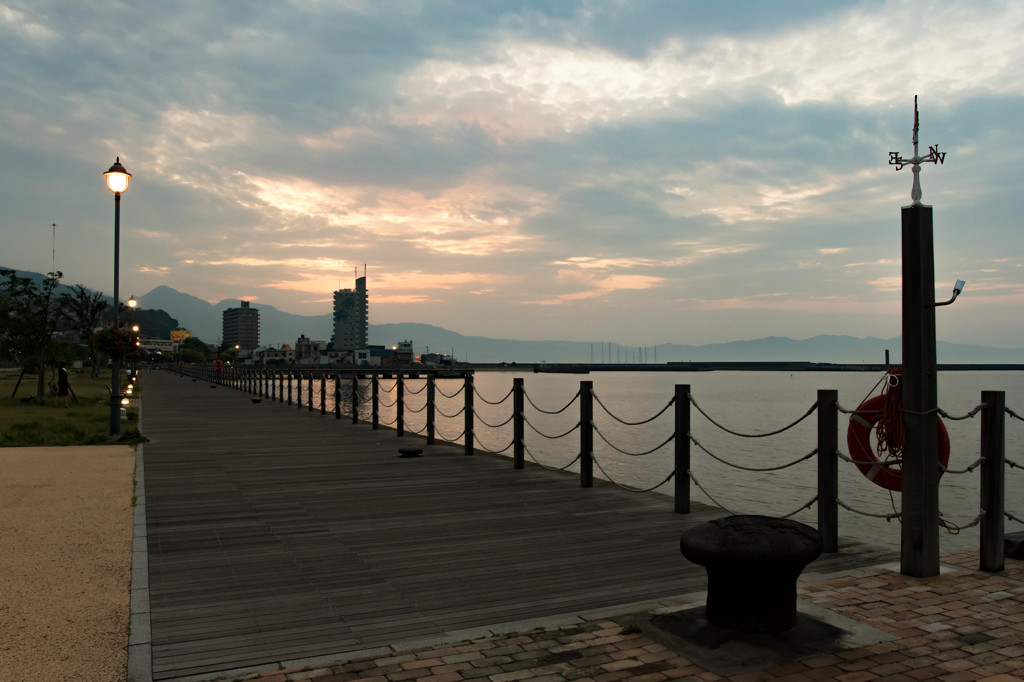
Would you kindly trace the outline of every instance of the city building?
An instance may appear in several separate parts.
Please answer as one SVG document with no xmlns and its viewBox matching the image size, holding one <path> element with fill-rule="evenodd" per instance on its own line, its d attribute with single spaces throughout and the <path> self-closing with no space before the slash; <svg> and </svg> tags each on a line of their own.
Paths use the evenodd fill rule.
<svg viewBox="0 0 1024 682">
<path fill-rule="evenodd" d="M 250 307 L 250 301 L 240 301 L 240 308 L 230 308 L 223 311 L 223 323 L 222 342 L 225 347 L 232 348 L 237 346 L 241 350 L 253 350 L 259 347 L 260 341 L 260 318 L 258 309 Z"/>
<path fill-rule="evenodd" d="M 334 351 L 352 351 L 365 349 L 368 345 L 368 297 L 366 287 L 366 275 L 355 280 L 355 289 L 348 289 L 334 291 L 333 315 L 334 333 L 331 344 Z"/>
</svg>

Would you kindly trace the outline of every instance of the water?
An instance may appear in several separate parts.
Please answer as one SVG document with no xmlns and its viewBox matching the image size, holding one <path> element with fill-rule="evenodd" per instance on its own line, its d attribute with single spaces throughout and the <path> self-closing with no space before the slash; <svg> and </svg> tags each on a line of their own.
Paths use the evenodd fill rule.
<svg viewBox="0 0 1024 682">
<path fill-rule="evenodd" d="M 660 484 L 673 471 L 673 444 L 663 444 L 674 432 L 673 408 L 642 426 L 626 426 L 607 414 L 601 404 L 622 421 L 648 420 L 669 404 L 676 384 L 689 384 L 694 401 L 713 419 L 729 429 L 747 434 L 774 431 L 800 419 L 816 402 L 818 389 L 836 389 L 841 407 L 852 411 L 872 392 L 882 375 L 868 372 L 595 372 L 588 375 L 476 372 L 477 447 L 511 456 L 512 424 L 487 429 L 481 422 L 498 426 L 512 415 L 511 385 L 514 377 L 525 377 L 528 458 L 546 466 L 578 471 L 572 462 L 579 452 L 579 404 L 573 401 L 582 379 L 594 382 L 594 424 L 600 435 L 594 434 L 595 476 L 643 490 Z M 692 474 L 710 496 L 691 485 L 691 499 L 742 513 L 786 515 L 810 502 L 816 494 L 816 458 L 779 471 L 759 472 L 743 471 L 718 462 L 700 448 L 736 465 L 761 468 L 785 464 L 808 454 L 816 447 L 816 413 L 780 435 L 762 438 L 740 438 L 722 431 L 691 406 L 691 433 L 701 447 L 691 446 Z M 1005 390 L 1007 408 L 1024 415 L 1024 372 L 941 372 L 938 381 L 940 407 L 952 416 L 964 416 L 980 403 L 981 390 Z M 979 472 L 943 475 L 940 488 L 940 512 L 952 531 L 975 520 L 979 510 Z M 853 465 L 840 461 L 839 499 L 852 508 L 877 515 L 899 511 L 900 497 L 867 481 Z M 436 425 L 437 437 L 462 443 L 464 393 L 453 396 L 462 385 L 462 379 L 438 379 Z M 840 509 L 839 537 L 899 547 L 899 520 L 889 522 Z M 980 449 L 980 417 L 960 421 L 944 420 L 951 442 L 950 470 L 963 469 L 978 458 Z M 425 380 L 405 380 L 405 431 L 425 434 Z M 1006 510 L 1024 519 L 1024 470 L 1007 467 Z M 1006 415 L 1006 458 L 1024 465 L 1024 422 Z M 942 552 L 978 548 L 978 528 L 940 533 Z M 394 380 L 380 380 L 381 403 L 394 402 Z M 812 505 L 792 517 L 816 527 L 816 507 Z M 848 454 L 846 439 L 847 415 L 840 414 L 840 451 Z M 381 424 L 394 424 L 395 407 L 380 409 Z M 673 494 L 671 482 L 648 494 Z M 1022 530 L 1021 524 L 1006 519 L 1007 532 Z M 350 393 L 343 389 L 342 411 L 350 404 Z M 333 390 L 328 388 L 327 410 L 333 411 Z M 314 405 L 319 407 L 319 383 L 315 383 Z M 369 407 L 365 406 L 360 419 L 369 419 Z M 572 431 L 565 438 L 549 438 Z"/>
</svg>

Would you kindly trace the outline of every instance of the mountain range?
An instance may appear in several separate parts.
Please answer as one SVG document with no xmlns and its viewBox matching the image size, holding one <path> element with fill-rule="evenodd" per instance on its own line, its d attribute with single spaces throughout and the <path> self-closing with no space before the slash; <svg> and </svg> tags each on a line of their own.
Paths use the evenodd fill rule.
<svg viewBox="0 0 1024 682">
<path fill-rule="evenodd" d="M 567 363 L 608 362 L 622 363 L 710 362 L 803 361 L 841 364 L 884 363 L 887 349 L 892 363 L 900 363 L 902 339 L 858 338 L 850 336 L 822 335 L 800 340 L 783 337 L 772 337 L 696 346 L 669 343 L 643 348 L 598 342 L 561 341 L 557 340 L 531 341 L 468 336 L 430 324 L 418 323 L 369 324 L 370 344 L 389 346 L 411 339 L 416 353 L 435 352 L 453 355 L 457 360 L 470 362 Z M 239 300 L 224 300 L 216 305 L 166 286 L 160 286 L 140 298 L 140 307 L 163 309 L 199 338 L 211 343 L 221 338 L 223 310 L 239 306 Z M 293 344 L 300 335 L 316 340 L 330 341 L 333 328 L 332 315 L 305 316 L 284 312 L 268 304 L 252 304 L 260 311 L 261 341 L 267 345 Z M 938 362 L 948 364 L 1024 364 L 1024 349 L 1004 349 L 939 341 L 937 345 Z"/>
<path fill-rule="evenodd" d="M 717 362 L 815 362 L 839 364 L 882 364 L 888 349 L 893 365 L 901 362 L 901 337 L 887 338 L 822 335 L 800 340 L 784 337 L 771 337 L 695 346 L 667 343 L 643 348 L 598 342 L 561 341 L 557 340 L 533 341 L 467 336 L 434 325 L 421 323 L 369 324 L 370 344 L 391 346 L 406 340 L 413 341 L 415 353 L 434 352 L 452 355 L 458 360 L 479 363 L 505 362 L 530 363 L 579 363 L 602 362 L 616 363 Z M 238 299 L 228 299 L 214 304 L 166 286 L 159 286 L 138 299 L 141 309 L 161 309 L 178 321 L 179 325 L 207 343 L 217 342 L 221 339 L 223 310 L 240 306 Z M 287 313 L 267 304 L 253 304 L 260 311 L 261 343 L 279 348 L 284 342 L 293 345 L 300 335 L 316 340 L 329 341 L 334 330 L 331 314 L 310 316 Z M 938 341 L 937 347 L 938 362 L 944 364 L 1024 364 L 1024 349 L 1007 349 Z M 19 275 L 37 282 L 46 277 L 38 273 L 19 271 Z"/>
</svg>

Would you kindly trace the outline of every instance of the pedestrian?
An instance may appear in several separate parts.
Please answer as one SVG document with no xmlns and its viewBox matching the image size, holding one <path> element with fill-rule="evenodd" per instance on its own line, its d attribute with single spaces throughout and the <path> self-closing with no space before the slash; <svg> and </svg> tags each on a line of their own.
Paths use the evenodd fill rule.
<svg viewBox="0 0 1024 682">
<path fill-rule="evenodd" d="M 66 362 L 60 362 L 58 372 L 58 380 L 57 395 L 54 400 L 54 406 L 57 407 L 58 401 L 63 397 L 64 406 L 68 408 L 68 397 L 70 390 L 69 379 Z"/>
</svg>

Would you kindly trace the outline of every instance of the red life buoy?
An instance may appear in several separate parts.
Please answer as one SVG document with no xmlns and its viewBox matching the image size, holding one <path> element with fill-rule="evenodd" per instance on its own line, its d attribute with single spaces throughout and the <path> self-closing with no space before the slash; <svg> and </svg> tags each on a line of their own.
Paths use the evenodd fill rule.
<svg viewBox="0 0 1024 682">
<path fill-rule="evenodd" d="M 847 442 L 851 457 L 860 471 L 872 482 L 888 490 L 900 492 L 902 488 L 902 472 L 900 466 L 880 463 L 871 444 L 870 433 L 882 415 L 886 399 L 886 395 L 878 395 L 867 400 L 861 404 L 850 418 L 847 435 Z M 948 433 L 941 419 L 936 416 L 937 430 L 938 459 L 943 469 L 949 465 L 950 445 Z"/>
</svg>

